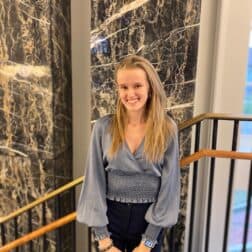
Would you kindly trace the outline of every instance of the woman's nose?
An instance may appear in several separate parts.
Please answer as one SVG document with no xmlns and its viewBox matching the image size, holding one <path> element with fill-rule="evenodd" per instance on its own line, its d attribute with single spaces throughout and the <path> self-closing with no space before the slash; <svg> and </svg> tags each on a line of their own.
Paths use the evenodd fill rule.
<svg viewBox="0 0 252 252">
<path fill-rule="evenodd" d="M 128 94 L 129 98 L 130 96 L 134 96 L 135 95 L 135 91 L 132 87 L 131 89 L 128 89 Z"/>
</svg>

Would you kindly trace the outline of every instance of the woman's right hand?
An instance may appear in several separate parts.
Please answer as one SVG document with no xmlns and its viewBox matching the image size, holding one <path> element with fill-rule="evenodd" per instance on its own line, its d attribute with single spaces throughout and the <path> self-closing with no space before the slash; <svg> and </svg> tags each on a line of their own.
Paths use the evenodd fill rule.
<svg viewBox="0 0 252 252">
<path fill-rule="evenodd" d="M 105 238 L 99 241 L 99 249 L 101 249 L 101 250 L 108 247 L 109 246 L 114 242 L 108 237 L 106 238 Z M 114 246 L 110 248 L 107 252 L 121 252 L 121 250 L 120 250 Z"/>
<path fill-rule="evenodd" d="M 114 246 L 109 250 L 107 251 L 110 252 L 123 252 Z"/>
</svg>

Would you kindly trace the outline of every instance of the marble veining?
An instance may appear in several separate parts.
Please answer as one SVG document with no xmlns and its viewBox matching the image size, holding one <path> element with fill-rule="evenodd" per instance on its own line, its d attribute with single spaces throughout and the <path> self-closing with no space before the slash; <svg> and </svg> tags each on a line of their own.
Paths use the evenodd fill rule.
<svg viewBox="0 0 252 252">
<path fill-rule="evenodd" d="M 115 108 L 116 92 L 113 75 L 116 64 L 124 57 L 128 55 L 135 54 L 141 55 L 149 59 L 156 69 L 164 86 L 167 96 L 167 108 L 173 115 L 177 123 L 181 122 L 192 117 L 193 112 L 196 75 L 197 57 L 198 39 L 200 24 L 200 0 L 91 0 L 91 73 L 92 81 L 91 85 L 92 117 L 92 122 L 95 122 L 97 118 L 109 113 L 113 113 Z M 181 210 L 179 222 L 176 227 L 177 240 L 176 243 L 176 251 L 182 251 L 185 226 L 187 196 L 188 174 L 186 169 L 182 175 Z M 186 131 L 181 134 L 180 139 L 180 152 L 181 157 L 189 153 L 191 142 L 191 131 Z"/>
</svg>

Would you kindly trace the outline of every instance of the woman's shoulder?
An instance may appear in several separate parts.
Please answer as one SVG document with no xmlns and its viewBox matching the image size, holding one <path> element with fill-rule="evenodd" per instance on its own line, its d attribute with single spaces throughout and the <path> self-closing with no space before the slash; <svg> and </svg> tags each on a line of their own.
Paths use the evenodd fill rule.
<svg viewBox="0 0 252 252">
<path fill-rule="evenodd" d="M 108 114 L 104 116 L 103 116 L 96 120 L 96 124 L 102 125 L 105 124 L 110 123 L 113 117 L 113 114 Z"/>
<path fill-rule="evenodd" d="M 95 126 L 96 130 L 100 130 L 98 131 L 102 130 L 102 131 L 106 129 L 107 129 L 107 128 L 111 123 L 113 116 L 113 114 L 109 114 L 104 116 L 103 116 L 96 120 L 94 124 L 94 128 Z"/>
</svg>

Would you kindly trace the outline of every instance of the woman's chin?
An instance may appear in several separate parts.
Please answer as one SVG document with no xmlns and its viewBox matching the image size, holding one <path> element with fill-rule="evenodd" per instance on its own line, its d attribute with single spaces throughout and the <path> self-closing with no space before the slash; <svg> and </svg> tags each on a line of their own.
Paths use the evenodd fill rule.
<svg viewBox="0 0 252 252">
<path fill-rule="evenodd" d="M 130 112 L 141 112 L 144 108 L 145 107 L 135 106 L 125 106 L 127 111 Z"/>
</svg>

